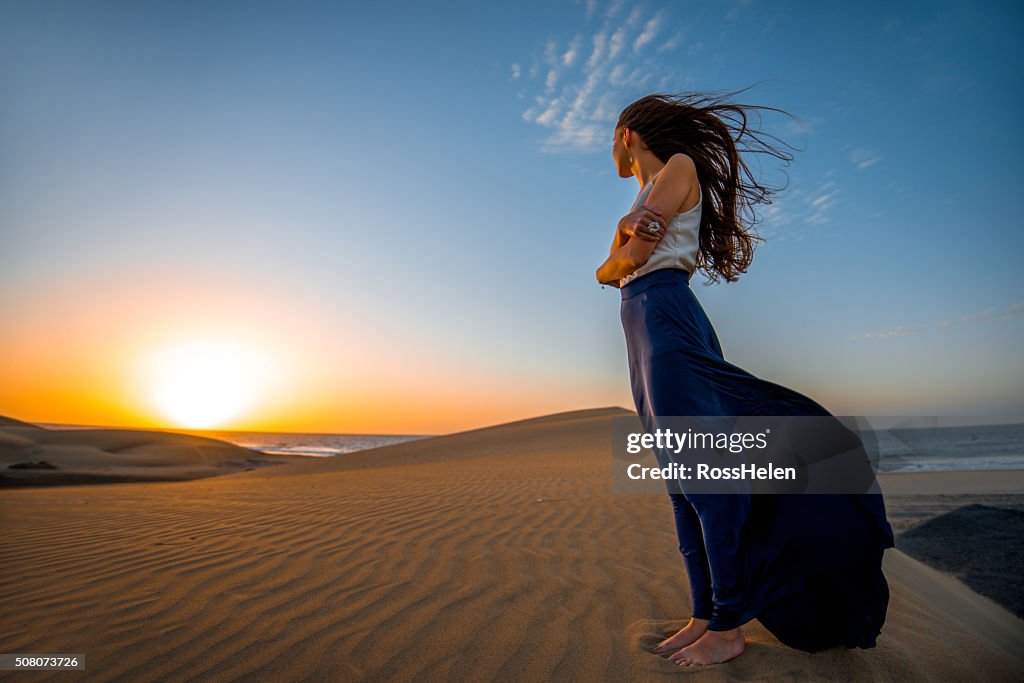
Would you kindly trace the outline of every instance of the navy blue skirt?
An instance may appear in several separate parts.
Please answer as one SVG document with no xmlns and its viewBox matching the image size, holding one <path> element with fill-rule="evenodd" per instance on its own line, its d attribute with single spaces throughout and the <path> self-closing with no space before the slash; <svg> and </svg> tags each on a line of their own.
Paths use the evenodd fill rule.
<svg viewBox="0 0 1024 683">
<path fill-rule="evenodd" d="M 889 587 L 880 567 L 884 550 L 895 546 L 881 494 L 670 494 L 679 544 L 689 578 L 694 618 L 710 619 L 710 630 L 728 630 L 756 618 L 785 645 L 812 653 L 832 647 L 873 647 L 884 623 L 889 600 Z M 714 328 L 689 285 L 690 273 L 679 268 L 662 268 L 647 273 L 622 286 L 620 314 L 626 340 L 631 386 L 636 409 L 647 424 L 658 416 L 759 416 L 831 415 L 823 406 L 799 392 L 757 377 L 725 360 Z"/>
</svg>

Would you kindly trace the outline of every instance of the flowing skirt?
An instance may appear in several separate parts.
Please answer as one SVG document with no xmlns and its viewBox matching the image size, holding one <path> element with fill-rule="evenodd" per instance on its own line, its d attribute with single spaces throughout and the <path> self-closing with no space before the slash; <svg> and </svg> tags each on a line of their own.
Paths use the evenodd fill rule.
<svg viewBox="0 0 1024 683">
<path fill-rule="evenodd" d="M 881 567 L 883 551 L 895 545 L 881 494 L 670 494 L 679 544 L 689 576 L 694 618 L 710 619 L 710 630 L 729 630 L 756 618 L 785 645 L 811 653 L 834 646 L 873 648 L 885 619 L 890 591 Z M 620 312 L 626 340 L 631 387 L 639 416 L 759 416 L 831 415 L 825 408 L 804 394 L 760 378 L 725 360 L 714 328 L 689 285 L 689 272 L 674 267 L 650 271 L 623 286 Z"/>
</svg>

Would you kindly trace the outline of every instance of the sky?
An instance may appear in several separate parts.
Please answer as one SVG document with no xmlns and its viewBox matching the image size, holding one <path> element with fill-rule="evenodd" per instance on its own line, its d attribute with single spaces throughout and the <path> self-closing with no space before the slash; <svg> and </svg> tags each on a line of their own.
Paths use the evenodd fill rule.
<svg viewBox="0 0 1024 683">
<path fill-rule="evenodd" d="M 1024 8 L 1020 3 L 933 2 L 863 3 L 546 1 L 506 3 L 183 2 L 38 2 L 0 3 L 0 363 L 0 414 L 28 421 L 147 427 L 196 426 L 276 431 L 439 434 L 573 409 L 632 405 L 618 289 L 598 285 L 594 276 L 640 187 L 635 178 L 619 179 L 611 155 L 612 130 L 623 107 L 652 92 L 742 92 L 734 101 L 783 109 L 754 123 L 798 149 L 788 167 L 765 157 L 749 161 L 766 183 L 785 188 L 760 213 L 753 265 L 737 282 L 709 285 L 699 272 L 690 283 L 718 332 L 727 361 L 811 396 L 838 415 L 1024 416 L 1024 284 L 1019 196 Z"/>
</svg>

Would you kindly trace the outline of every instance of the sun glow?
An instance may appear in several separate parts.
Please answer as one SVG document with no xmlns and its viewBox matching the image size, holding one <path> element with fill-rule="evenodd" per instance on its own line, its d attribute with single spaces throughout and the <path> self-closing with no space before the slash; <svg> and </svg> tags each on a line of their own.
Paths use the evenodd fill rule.
<svg viewBox="0 0 1024 683">
<path fill-rule="evenodd" d="M 271 387 L 271 382 L 275 374 L 275 367 L 267 356 L 250 347 L 222 340 L 206 339 L 179 343 L 159 350 L 148 359 L 146 385 L 155 406 L 163 415 L 182 427 L 200 429 L 217 427 L 245 415 Z"/>
</svg>

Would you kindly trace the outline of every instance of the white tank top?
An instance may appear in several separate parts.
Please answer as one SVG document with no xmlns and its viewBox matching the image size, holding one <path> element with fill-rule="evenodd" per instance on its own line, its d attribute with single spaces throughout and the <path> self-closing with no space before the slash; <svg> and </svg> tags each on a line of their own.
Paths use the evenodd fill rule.
<svg viewBox="0 0 1024 683">
<path fill-rule="evenodd" d="M 693 275 L 699 248 L 699 232 L 702 210 L 703 192 L 697 204 L 689 210 L 678 213 L 670 220 L 664 235 L 657 244 L 648 260 L 636 270 L 619 280 L 619 287 L 640 276 L 655 269 L 668 268 L 681 268 Z M 653 187 L 656 174 L 639 193 L 631 211 L 644 202 Z"/>
</svg>

